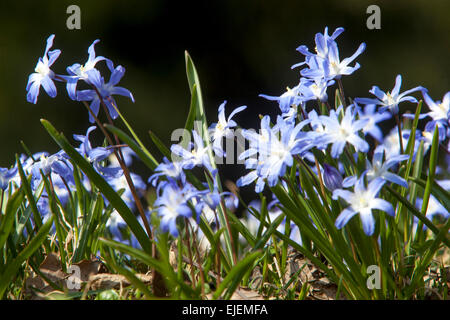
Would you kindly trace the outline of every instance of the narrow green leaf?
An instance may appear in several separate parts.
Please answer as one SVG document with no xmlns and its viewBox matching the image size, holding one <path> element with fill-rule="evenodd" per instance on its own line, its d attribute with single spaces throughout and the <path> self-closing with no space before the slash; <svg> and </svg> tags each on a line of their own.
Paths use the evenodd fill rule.
<svg viewBox="0 0 450 320">
<path fill-rule="evenodd" d="M 18 169 L 19 174 L 21 179 L 21 185 L 23 185 L 24 190 L 33 213 L 35 220 L 36 225 L 39 229 L 42 225 L 42 221 L 40 215 L 40 213 L 37 207 L 36 200 L 34 197 L 30 184 L 29 180 L 26 176 L 19 158 L 17 154 L 16 155 L 16 161 Z"/>
<path fill-rule="evenodd" d="M 157 260 L 153 258 L 148 254 L 141 250 L 136 249 L 125 244 L 115 241 L 103 238 L 100 238 L 99 241 L 107 246 L 129 255 L 134 258 L 155 269 L 159 271 L 163 270 L 161 263 Z"/>
<path fill-rule="evenodd" d="M 191 92 L 191 100 L 189 113 L 185 124 L 185 129 L 190 132 L 193 130 L 194 126 L 194 122 L 196 118 L 197 109 L 199 108 L 199 99 L 197 91 L 197 86 L 194 82 Z"/>
<path fill-rule="evenodd" d="M 57 242 L 59 249 L 61 260 L 62 270 L 66 273 L 66 259 L 67 253 L 64 247 L 67 235 L 63 227 L 63 219 L 62 214 L 59 207 L 56 202 L 57 195 L 55 193 L 50 183 L 49 178 L 41 171 L 41 177 L 44 182 L 47 193 L 49 195 L 48 200 L 51 213 L 54 218 L 55 228 L 56 232 Z"/>
<path fill-rule="evenodd" d="M 157 136 L 153 131 L 149 130 L 149 134 L 152 140 L 156 146 L 160 151 L 167 159 L 171 160 L 171 153 L 170 149 L 165 146 L 164 144 Z"/>
<path fill-rule="evenodd" d="M 255 245 L 256 241 L 254 237 L 243 223 L 233 214 L 231 214 L 230 216 L 229 214 L 230 220 L 230 224 L 234 226 L 236 229 L 245 239 L 249 244 L 252 247 L 256 246 Z"/>
<path fill-rule="evenodd" d="M 430 195 L 431 195 L 431 191 L 432 183 L 434 179 L 438 158 L 439 135 L 438 125 L 436 126 L 434 132 L 432 143 L 431 150 L 429 165 L 428 177 L 423 198 L 423 201 L 421 210 L 422 214 L 426 214 L 427 209 Z"/>
<path fill-rule="evenodd" d="M 86 257 L 90 257 L 85 252 L 88 241 L 88 238 L 94 234 L 94 231 L 97 226 L 92 223 L 96 221 L 92 218 L 100 215 L 103 211 L 104 207 L 103 198 L 100 193 L 99 193 L 92 209 L 85 213 L 85 215 L 80 233 L 79 240 L 73 256 L 73 263 L 79 262 L 81 260 Z"/>
<path fill-rule="evenodd" d="M 149 290 L 146 284 L 145 284 L 134 275 L 133 272 L 127 269 L 122 267 L 111 259 L 104 257 L 107 262 L 120 274 L 124 275 L 130 282 L 134 287 L 138 289 L 145 295 L 147 299 L 151 299 L 153 296 Z"/>
<path fill-rule="evenodd" d="M 197 71 L 193 62 L 190 56 L 186 50 L 185 52 L 186 71 L 191 94 L 191 96 L 194 92 L 198 95 L 197 102 L 197 113 L 196 118 L 202 122 L 202 127 L 200 133 L 208 149 L 208 154 L 212 165 L 215 170 L 216 167 L 211 146 L 206 115 L 203 103 L 203 98 L 199 79 Z"/>
<path fill-rule="evenodd" d="M 119 115 L 119 116 L 123 122 L 124 123 L 134 139 L 140 147 L 141 151 L 147 156 L 144 158 L 147 158 L 152 162 L 157 164 L 157 161 L 155 159 L 145 146 L 141 141 L 137 135 L 124 117 L 121 113 L 120 111 L 114 103 L 112 103 L 113 106 Z"/>
<path fill-rule="evenodd" d="M 450 192 L 444 189 L 435 181 L 433 181 L 431 186 L 431 190 L 432 194 L 436 197 L 436 199 L 440 200 L 441 204 L 450 212 Z M 425 180 L 412 177 L 408 178 L 418 184 L 425 189 L 426 184 Z"/>
<path fill-rule="evenodd" d="M 444 226 L 440 231 L 429 248 L 427 252 L 424 257 L 420 260 L 419 265 L 415 268 L 413 276 L 411 280 L 411 284 L 407 289 L 407 294 L 412 295 L 415 290 L 420 282 L 423 278 L 424 274 L 435 254 L 445 240 L 449 240 L 447 236 L 450 228 L 450 219 L 448 219 Z"/>
<path fill-rule="evenodd" d="M 142 247 L 147 252 L 151 252 L 151 244 L 149 238 L 135 216 L 119 195 L 114 190 L 104 179 L 101 175 L 98 174 L 88 161 L 81 156 L 66 139 L 63 134 L 58 133 L 56 129 L 46 120 L 42 119 L 41 122 L 50 135 L 86 175 L 95 186 L 99 189 L 121 216 L 128 225 Z"/>
<path fill-rule="evenodd" d="M 285 218 L 285 214 L 281 214 L 273 221 L 272 221 L 270 225 L 266 231 L 258 241 L 255 245 L 253 250 L 258 250 L 264 247 L 269 239 L 284 219 Z"/>
<path fill-rule="evenodd" d="M 8 200 L 6 207 L 5 213 L 2 217 L 0 225 L 0 249 L 3 248 L 9 235 L 12 231 L 15 219 L 16 213 L 23 201 L 24 197 L 23 188 L 21 187 L 13 193 L 11 197 Z M 0 296 L 1 298 L 1 293 Z"/>
<path fill-rule="evenodd" d="M 247 255 L 246 257 L 241 260 L 231 269 L 227 275 L 220 284 L 216 290 L 213 295 L 213 299 L 218 299 L 222 294 L 225 289 L 227 289 L 227 295 L 230 295 L 230 293 L 234 292 L 240 281 L 249 268 L 254 262 L 257 259 L 262 255 L 262 251 L 257 251 Z"/>
<path fill-rule="evenodd" d="M 408 200 L 403 197 L 397 192 L 387 185 L 385 185 L 386 189 L 396 198 L 405 205 L 405 207 L 435 234 L 438 235 L 440 231 L 430 220 L 411 204 Z M 444 237 L 443 241 L 446 245 L 450 247 L 450 240 Z"/>
<path fill-rule="evenodd" d="M 426 214 L 428 207 L 429 199 L 431 194 L 432 182 L 433 184 L 438 158 L 439 134 L 438 126 L 436 124 L 433 136 L 430 158 L 429 163 L 429 167 L 427 180 L 422 201 L 421 213 L 426 216 Z M 416 241 L 421 241 L 421 237 L 423 232 L 423 226 L 422 222 L 419 222 L 416 231 Z"/>
<path fill-rule="evenodd" d="M 53 223 L 53 215 L 39 230 L 35 236 L 25 248 L 19 254 L 12 262 L 8 264 L 6 269 L 0 277 L 0 298 L 2 298 L 6 290 L 22 264 L 26 260 L 40 247 L 47 237 L 49 233 L 51 227 Z"/>
<path fill-rule="evenodd" d="M 110 240 L 104 238 L 100 238 L 99 241 L 105 245 L 127 254 L 149 266 L 168 278 L 169 281 L 180 286 L 187 293 L 192 296 L 195 294 L 192 288 L 186 285 L 183 281 L 179 281 L 177 275 L 173 269 L 168 269 L 162 262 L 157 260 L 153 258 L 149 255 L 141 250 L 136 249 L 122 243 L 116 241 Z"/>
<path fill-rule="evenodd" d="M 149 168 L 153 171 L 158 165 L 158 163 L 155 158 L 151 155 L 149 151 L 144 151 L 139 144 L 138 144 L 129 136 L 124 132 L 118 128 L 111 125 L 105 125 L 106 128 L 111 132 L 119 137 L 121 141 L 122 141 L 130 147 L 146 165 Z"/>
</svg>

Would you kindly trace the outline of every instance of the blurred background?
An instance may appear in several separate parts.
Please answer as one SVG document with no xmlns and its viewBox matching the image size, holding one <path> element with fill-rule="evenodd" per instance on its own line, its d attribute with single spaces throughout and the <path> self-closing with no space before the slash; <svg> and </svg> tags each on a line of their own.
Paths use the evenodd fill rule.
<svg viewBox="0 0 450 320">
<path fill-rule="evenodd" d="M 89 125 L 87 112 L 83 105 L 69 99 L 62 84 L 58 83 L 58 97 L 50 99 L 42 89 L 36 106 L 27 102 L 25 88 L 29 74 L 33 72 L 38 58 L 42 56 L 47 38 L 53 32 L 56 36 L 53 49 L 61 49 L 62 54 L 53 66 L 55 73 L 66 74 L 66 67 L 76 62 L 83 63 L 87 60 L 87 48 L 96 39 L 102 40 L 96 46 L 97 55 L 102 55 L 125 67 L 127 71 L 120 85 L 131 90 L 136 100 L 134 104 L 124 96 L 116 99 L 122 112 L 145 143 L 151 146 L 148 130 L 152 130 L 169 146 L 172 129 L 183 127 L 188 113 L 190 95 L 185 73 L 184 51 L 188 50 L 198 68 L 209 121 L 216 122 L 218 105 L 227 99 L 227 114 L 241 104 L 249 107 L 234 119 L 244 128 L 258 127 L 258 114 L 276 114 L 279 110 L 277 104 L 258 97 L 260 93 L 279 95 L 299 82 L 299 70 L 291 70 L 290 66 L 304 59 L 295 49 L 302 44 L 314 49 L 314 35 L 328 26 L 331 32 L 340 25 L 346 30 L 338 39 L 341 58 L 351 56 L 362 41 L 367 43 L 366 51 L 357 59 L 362 68 L 353 75 L 343 79 L 347 97 L 367 97 L 373 84 L 384 90 L 392 89 L 397 73 L 403 76 L 402 91 L 420 85 L 427 87 L 432 98 L 439 101 L 450 88 L 450 0 L 369 1 L 277 1 L 273 0 L 181 1 L 154 0 L 144 1 L 131 0 L 125 1 L 67 1 L 63 0 L 27 1 L 2 0 L 0 6 L 0 131 L 1 142 L 0 167 L 11 166 L 15 153 L 22 153 L 21 140 L 34 152 L 45 150 L 55 152 L 59 149 L 40 124 L 40 117 L 49 120 L 69 138 L 73 133 L 84 134 Z M 369 30 L 365 24 L 369 16 L 365 11 L 371 3 L 381 7 L 381 30 Z M 66 27 L 67 7 L 74 4 L 81 8 L 81 30 L 70 30 Z M 233 169 L 229 174 L 234 182 L 239 175 Z M 145 180 L 150 175 L 149 171 L 141 171 Z"/>
</svg>

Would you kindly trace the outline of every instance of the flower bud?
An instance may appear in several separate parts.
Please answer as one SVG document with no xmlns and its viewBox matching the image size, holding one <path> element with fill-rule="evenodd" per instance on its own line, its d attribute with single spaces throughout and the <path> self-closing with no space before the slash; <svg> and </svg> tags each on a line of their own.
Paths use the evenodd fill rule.
<svg viewBox="0 0 450 320">
<path fill-rule="evenodd" d="M 327 164 L 323 164 L 324 171 L 323 178 L 325 186 L 331 191 L 335 190 L 336 189 L 342 188 L 342 185 L 343 179 L 339 171 L 335 168 L 334 167 Z"/>
</svg>

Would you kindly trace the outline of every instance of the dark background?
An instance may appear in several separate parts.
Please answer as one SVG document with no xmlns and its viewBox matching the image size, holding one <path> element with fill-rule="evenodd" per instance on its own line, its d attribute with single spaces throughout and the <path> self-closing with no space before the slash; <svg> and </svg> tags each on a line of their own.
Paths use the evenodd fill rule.
<svg viewBox="0 0 450 320">
<path fill-rule="evenodd" d="M 304 59 L 295 49 L 302 43 L 314 49 L 314 35 L 328 26 L 331 34 L 340 25 L 346 30 L 338 39 L 341 59 L 351 55 L 363 41 L 367 43 L 367 49 L 357 60 L 362 66 L 354 75 L 343 79 L 347 97 L 366 97 L 372 85 L 379 85 L 381 89 L 392 89 L 396 74 L 403 74 L 402 91 L 420 85 L 427 87 L 432 98 L 439 101 L 449 89 L 450 77 L 450 1 L 362 1 L 275 1 L 271 0 L 259 1 L 229 0 L 225 1 L 166 1 L 162 0 L 140 1 L 131 0 L 125 1 L 2 1 L 0 8 L 0 132 L 1 141 L 0 166 L 11 166 L 15 153 L 22 153 L 21 140 L 34 152 L 45 150 L 55 152 L 59 149 L 40 124 L 39 118 L 46 118 L 69 137 L 74 133 L 83 134 L 89 125 L 87 112 L 81 104 L 70 100 L 62 84 L 58 83 L 58 97 L 51 100 L 42 89 L 36 106 L 26 102 L 26 83 L 45 47 L 45 41 L 50 34 L 56 33 L 53 49 L 61 49 L 62 53 L 52 68 L 56 73 L 65 74 L 66 67 L 76 62 L 83 63 L 87 60 L 87 47 L 97 38 L 101 40 L 96 47 L 96 52 L 125 67 L 127 71 L 120 84 L 132 91 L 136 100 L 134 104 L 128 98 L 118 97 L 117 101 L 122 112 L 145 143 L 151 146 L 148 130 L 152 130 L 169 146 L 172 129 L 183 127 L 188 113 L 190 96 L 185 74 L 184 49 L 189 51 L 199 71 L 208 119 L 212 122 L 217 120 L 217 108 L 223 100 L 227 100 L 227 115 L 235 107 L 245 104 L 249 108 L 235 118 L 243 128 L 256 127 L 259 120 L 257 114 L 278 113 L 278 105 L 258 97 L 260 93 L 279 95 L 298 83 L 299 73 L 290 66 Z M 372 3 L 381 7 L 381 30 L 370 30 L 366 28 L 367 8 Z M 67 6 L 77 4 L 81 9 L 81 30 L 67 30 Z M 144 180 L 149 176 L 150 172 L 143 172 Z"/>
</svg>

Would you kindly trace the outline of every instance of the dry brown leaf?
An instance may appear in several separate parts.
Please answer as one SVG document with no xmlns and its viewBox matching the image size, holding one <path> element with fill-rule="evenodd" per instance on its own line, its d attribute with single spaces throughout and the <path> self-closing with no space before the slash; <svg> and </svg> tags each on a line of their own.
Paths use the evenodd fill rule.
<svg viewBox="0 0 450 320">
<path fill-rule="evenodd" d="M 82 260 L 81 262 L 73 264 L 74 265 L 79 267 L 80 269 L 80 275 L 81 281 L 85 282 L 89 280 L 90 275 L 95 275 L 101 273 L 105 273 L 106 269 L 104 265 L 98 260 L 91 260 L 93 261 L 86 260 Z"/>
<path fill-rule="evenodd" d="M 56 290 L 44 279 L 47 278 L 52 282 L 53 282 L 62 289 L 70 292 L 74 292 L 79 290 L 68 290 L 66 280 L 72 275 L 62 271 L 62 267 L 59 254 L 53 253 L 49 253 L 39 267 L 39 271 L 42 273 L 43 277 L 33 272 L 30 277 L 27 278 L 25 282 L 25 289 L 27 294 L 31 296 L 31 299 L 42 299 L 47 294 Z M 73 265 L 80 267 L 80 277 L 82 282 L 86 282 L 89 280 L 89 276 L 101 273 L 106 271 L 106 269 L 100 261 L 95 259 L 91 260 L 84 260 Z M 37 293 L 41 292 L 41 294 Z"/>
<path fill-rule="evenodd" d="M 235 290 L 230 299 L 231 300 L 264 300 L 264 297 L 257 292 L 248 288 L 242 288 L 242 287 Z M 206 299 L 208 300 L 212 300 L 213 298 L 213 294 L 211 293 L 206 295 Z"/>
<path fill-rule="evenodd" d="M 231 300 L 264 300 L 264 297 L 257 292 L 248 288 L 238 288 L 232 295 L 230 299 Z"/>
<path fill-rule="evenodd" d="M 126 277 L 122 275 L 102 273 L 103 274 L 96 274 L 90 276 L 88 285 L 90 289 L 95 290 L 113 289 L 117 289 L 131 285 L 131 284 Z M 152 276 L 143 274 L 135 274 L 136 277 L 145 284 L 150 284 L 152 280 Z"/>
<path fill-rule="evenodd" d="M 296 290 L 301 290 L 301 286 L 308 284 L 309 288 L 308 295 L 305 299 L 312 300 L 333 300 L 336 298 L 337 290 L 337 285 L 330 281 L 322 270 L 317 267 L 308 259 L 298 252 L 292 249 L 289 253 L 288 256 L 287 270 L 285 276 L 285 280 L 286 282 L 294 276 L 301 269 L 300 273 L 298 275 L 298 285 Z M 296 283 L 295 279 L 290 287 Z M 342 294 L 340 298 L 345 299 Z"/>
</svg>

